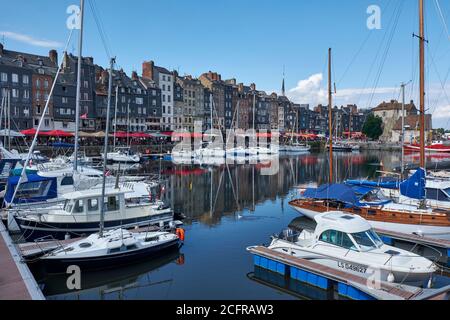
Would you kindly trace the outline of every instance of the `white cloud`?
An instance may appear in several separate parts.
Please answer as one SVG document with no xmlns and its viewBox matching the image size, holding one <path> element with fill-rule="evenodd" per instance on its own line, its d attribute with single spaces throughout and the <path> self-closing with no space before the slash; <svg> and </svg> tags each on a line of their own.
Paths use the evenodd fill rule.
<svg viewBox="0 0 450 320">
<path fill-rule="evenodd" d="M 288 97 L 293 101 L 299 103 L 305 103 L 313 104 L 324 103 L 327 97 L 326 90 L 322 87 L 323 75 L 320 73 L 311 75 L 308 79 L 302 80 L 298 82 L 296 87 L 288 91 Z"/>
<path fill-rule="evenodd" d="M 24 43 L 35 46 L 49 48 L 56 48 L 61 47 L 64 45 L 62 43 L 55 41 L 48 40 L 42 39 L 37 39 L 25 34 L 15 33 L 17 32 L 5 31 L 0 31 L 0 36 L 4 36 L 6 38 Z"/>
</svg>

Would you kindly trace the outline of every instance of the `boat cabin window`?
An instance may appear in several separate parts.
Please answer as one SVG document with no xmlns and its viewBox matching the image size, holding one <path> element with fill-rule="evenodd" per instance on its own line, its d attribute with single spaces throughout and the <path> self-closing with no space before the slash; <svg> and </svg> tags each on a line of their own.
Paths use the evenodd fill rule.
<svg viewBox="0 0 450 320">
<path fill-rule="evenodd" d="M 69 200 L 66 200 L 64 207 L 64 210 L 67 212 L 71 213 L 72 211 L 73 205 L 73 201 Z"/>
<path fill-rule="evenodd" d="M 446 201 L 450 201 L 450 200 L 448 197 L 442 190 L 433 188 L 426 188 L 426 198 L 430 200 Z M 450 191 L 449 189 L 444 190 L 447 191 L 445 192 Z"/>
<path fill-rule="evenodd" d="M 73 185 L 74 183 L 73 177 L 71 176 L 68 176 L 64 177 L 61 181 L 61 186 Z"/>
<path fill-rule="evenodd" d="M 349 236 L 345 233 L 339 231 L 333 230 L 328 230 L 324 232 L 323 232 L 318 240 L 328 243 L 348 249 L 356 250 L 357 249 L 352 241 Z"/>
<path fill-rule="evenodd" d="M 43 196 L 47 195 L 51 186 L 51 181 L 41 181 L 37 182 L 29 182 L 23 183 L 19 186 L 16 197 L 18 199 L 27 199 L 35 197 Z"/>
<path fill-rule="evenodd" d="M 108 197 L 106 202 L 105 203 L 106 211 L 117 211 L 120 209 L 120 205 L 119 198 L 118 196 L 112 196 Z"/>
<path fill-rule="evenodd" d="M 361 249 L 361 251 L 368 251 L 379 248 L 383 243 L 377 234 L 372 230 L 367 230 L 367 231 L 356 233 L 351 234 L 351 235 L 355 241 L 359 246 Z"/>
<path fill-rule="evenodd" d="M 77 200 L 75 203 L 75 204 L 74 208 L 73 213 L 83 213 L 84 211 L 84 204 L 83 200 Z"/>
<path fill-rule="evenodd" d="M 98 211 L 99 207 L 98 199 L 89 199 L 88 202 L 88 211 L 92 212 L 93 211 Z"/>
</svg>

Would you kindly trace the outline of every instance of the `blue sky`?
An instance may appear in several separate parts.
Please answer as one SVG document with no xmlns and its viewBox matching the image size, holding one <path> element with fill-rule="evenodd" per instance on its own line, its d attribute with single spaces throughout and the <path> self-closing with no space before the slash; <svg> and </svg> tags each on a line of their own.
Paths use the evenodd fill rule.
<svg viewBox="0 0 450 320">
<path fill-rule="evenodd" d="M 327 47 L 332 47 L 334 64 L 333 73 L 337 86 L 336 103 L 357 103 L 362 107 L 372 107 L 381 101 L 399 97 L 398 87 L 402 81 L 415 80 L 408 90 L 407 99 L 417 100 L 417 39 L 412 39 L 412 32 L 418 33 L 417 0 L 289 0 L 218 0 L 214 1 L 198 0 L 87 0 L 95 3 L 113 54 L 117 56 L 118 65 L 128 72 L 135 70 L 141 72 L 141 61 L 152 59 L 159 65 L 179 70 L 180 74 L 198 75 L 209 70 L 217 71 L 225 78 L 233 77 L 244 83 L 256 82 L 258 89 L 280 92 L 283 64 L 286 71 L 286 86 L 292 99 L 298 102 L 314 104 L 325 101 Z M 6 48 L 46 54 L 52 45 L 65 43 L 68 36 L 66 7 L 79 2 L 74 0 L 35 0 L 3 3 L 0 33 L 5 35 Z M 429 41 L 427 52 L 427 74 L 428 100 L 436 126 L 450 127 L 450 80 L 445 81 L 450 67 L 450 42 L 445 25 L 450 26 L 450 0 L 438 0 L 445 19 L 440 18 L 435 0 L 425 0 L 427 37 Z M 84 55 L 93 56 L 98 64 L 107 65 L 107 59 L 90 7 L 87 1 L 86 11 Z M 381 9 L 381 30 L 368 30 L 366 23 L 368 16 L 366 12 L 369 5 L 378 5 Z M 75 37 L 68 49 L 76 54 L 77 46 Z M 387 44 L 391 31 L 393 35 L 389 48 Z M 393 18 L 398 11 L 398 19 Z"/>
</svg>

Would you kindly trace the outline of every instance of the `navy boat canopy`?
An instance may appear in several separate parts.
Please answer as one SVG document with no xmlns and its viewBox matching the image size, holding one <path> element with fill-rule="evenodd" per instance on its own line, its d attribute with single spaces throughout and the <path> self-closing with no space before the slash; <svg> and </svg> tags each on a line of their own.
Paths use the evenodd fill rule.
<svg viewBox="0 0 450 320">
<path fill-rule="evenodd" d="M 28 174 L 26 177 L 25 182 L 22 182 L 17 193 L 13 203 L 17 204 L 22 203 L 28 203 L 45 201 L 49 199 L 53 199 L 57 197 L 57 181 L 56 177 L 42 177 L 38 175 L 34 174 Z M 20 176 L 12 176 L 8 178 L 8 179 L 4 201 L 7 203 L 11 203 L 15 190 L 19 181 Z"/>
<path fill-rule="evenodd" d="M 359 199 L 358 195 L 352 187 L 344 184 L 327 184 L 321 186 L 317 188 L 309 188 L 304 192 L 303 197 L 308 198 L 322 200 L 334 200 L 353 205 L 357 204 Z"/>
<path fill-rule="evenodd" d="M 359 186 L 363 186 L 375 188 L 397 189 L 399 188 L 400 181 L 397 179 L 389 179 L 383 178 L 378 181 L 364 180 L 347 180 L 343 183 L 345 183 L 349 185 Z"/>
<path fill-rule="evenodd" d="M 425 170 L 419 167 L 411 177 L 400 184 L 400 191 L 401 195 L 411 198 L 420 200 L 425 199 L 426 176 Z"/>
</svg>

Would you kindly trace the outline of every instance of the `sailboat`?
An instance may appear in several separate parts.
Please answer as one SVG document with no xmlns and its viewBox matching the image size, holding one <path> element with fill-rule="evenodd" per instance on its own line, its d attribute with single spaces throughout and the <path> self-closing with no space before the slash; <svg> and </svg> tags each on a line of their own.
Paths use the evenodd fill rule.
<svg viewBox="0 0 450 320">
<path fill-rule="evenodd" d="M 82 234 L 84 229 L 89 233 L 95 231 L 92 226 L 65 224 L 65 221 L 60 219 L 62 216 L 71 217 L 73 223 L 75 216 L 63 207 L 69 194 L 77 192 L 81 189 L 87 189 L 94 193 L 99 187 L 102 178 L 107 179 L 107 185 L 111 188 L 118 188 L 119 184 L 110 180 L 115 177 L 106 177 L 106 167 L 101 171 L 78 165 L 78 130 L 80 96 L 82 39 L 83 26 L 82 15 L 80 32 L 76 106 L 76 124 L 73 168 L 70 167 L 70 163 L 54 163 L 54 166 L 49 166 L 38 171 L 36 176 L 28 176 L 27 171 L 44 117 L 49 106 L 49 102 L 62 67 L 62 63 L 58 69 L 48 98 L 32 143 L 23 167 L 19 176 L 10 178 L 9 184 L 10 188 L 5 193 L 6 208 L 2 214 L 3 219 L 7 218 L 9 231 L 19 231 L 19 228 L 28 231 L 28 237 L 32 238 L 41 235 L 44 231 L 52 233 L 62 233 L 61 229 L 66 229 L 66 233 Z M 144 182 L 137 182 L 131 187 L 125 182 L 119 186 L 124 190 L 123 210 L 127 209 L 128 201 L 136 205 L 136 199 L 143 197 L 148 198 L 151 185 Z M 141 217 L 134 222 L 141 224 L 157 212 L 161 213 L 162 222 L 170 218 L 166 217 L 171 214 L 163 204 L 158 202 L 151 204 L 144 200 L 141 209 L 146 212 L 133 218 Z M 42 229 L 42 217 L 46 217 L 47 227 Z M 90 223 L 95 222 L 95 214 L 89 218 Z M 164 208 L 163 213 L 159 208 Z M 84 6 L 84 0 L 80 4 Z"/>
<path fill-rule="evenodd" d="M 104 175 L 103 180 L 101 193 L 95 204 L 87 198 L 86 205 L 100 210 L 99 232 L 91 235 L 85 239 L 79 240 L 73 243 L 59 248 L 41 257 L 41 261 L 44 262 L 47 272 L 53 273 L 66 272 L 68 266 L 72 265 L 76 265 L 84 270 L 89 269 L 95 269 L 110 268 L 115 265 L 129 263 L 135 260 L 150 257 L 166 249 L 179 246 L 180 242 L 184 240 L 184 231 L 180 231 L 175 234 L 168 232 L 141 232 L 133 233 L 121 228 L 108 231 L 105 231 L 105 215 L 107 207 L 112 206 L 114 210 L 118 206 L 116 195 L 113 190 L 106 190 L 106 178 Z M 112 79 L 112 73 L 114 62 L 114 57 L 110 64 L 110 69 L 109 86 L 105 141 L 104 142 L 104 154 L 107 155 L 108 151 L 109 115 L 111 101 Z M 106 169 L 106 161 L 104 161 L 104 169 Z M 77 206 L 81 207 L 79 201 Z"/>
<path fill-rule="evenodd" d="M 291 154 L 298 154 L 309 153 L 311 148 L 309 145 L 300 143 L 299 142 L 294 140 L 294 131 L 297 131 L 298 127 L 298 112 L 297 110 L 296 115 L 295 125 L 292 129 L 291 133 L 291 137 L 289 143 L 283 144 L 285 145 L 280 146 L 280 152 Z"/>
<path fill-rule="evenodd" d="M 418 200 L 418 206 L 391 202 L 383 205 L 356 205 L 352 199 L 352 195 L 347 193 L 341 188 L 335 193 L 330 194 L 330 188 L 333 184 L 332 138 L 330 134 L 330 185 L 326 185 L 316 189 L 307 190 L 305 197 L 291 201 L 290 206 L 300 213 L 310 218 L 314 218 L 318 214 L 332 210 L 339 210 L 347 213 L 361 216 L 368 220 L 373 227 L 390 231 L 414 234 L 443 239 L 450 239 L 450 214 L 448 210 L 428 208 L 425 205 L 425 147 L 424 117 L 425 109 L 424 52 L 424 0 L 419 0 L 420 28 L 420 118 L 421 141 L 420 168 L 416 173 L 415 179 L 411 180 L 412 185 L 406 185 L 406 189 L 412 188 L 409 196 Z M 331 87 L 331 50 L 330 48 L 329 69 L 329 105 L 331 105 L 332 98 Z M 331 133 L 331 108 L 329 112 L 330 133 Z"/>
<path fill-rule="evenodd" d="M 212 158 L 225 158 L 226 154 L 222 144 L 218 146 L 213 143 L 214 142 L 209 142 L 204 145 L 200 148 L 194 151 L 193 155 L 198 159 L 199 158 L 207 158 L 205 159 Z M 213 116 L 214 102 L 212 94 L 210 96 L 210 117 L 211 121 L 210 126 L 210 133 L 212 137 L 213 135 Z M 217 138 L 217 136 L 214 137 Z"/>
</svg>

